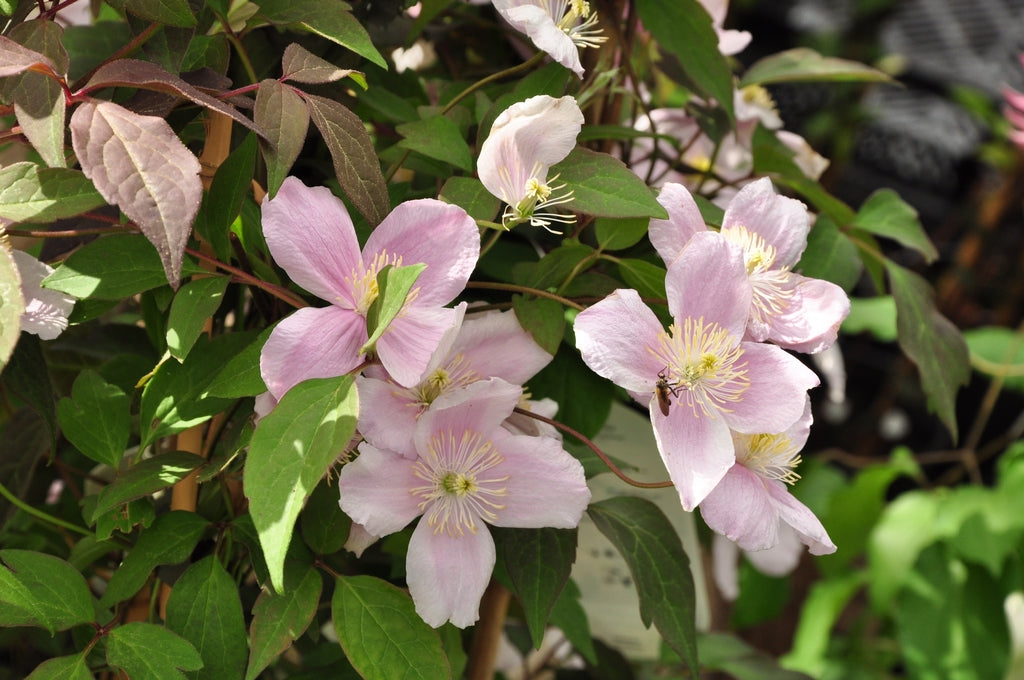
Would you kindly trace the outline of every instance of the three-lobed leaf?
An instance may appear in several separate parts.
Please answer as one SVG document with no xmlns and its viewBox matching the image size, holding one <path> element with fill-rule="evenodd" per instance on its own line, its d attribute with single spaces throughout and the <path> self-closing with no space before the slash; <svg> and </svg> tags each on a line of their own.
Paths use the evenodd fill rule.
<svg viewBox="0 0 1024 680">
<path fill-rule="evenodd" d="M 338 576 L 332 602 L 332 611 L 335 631 L 349 661 L 365 680 L 392 680 L 396 678 L 411 680 L 441 680 L 451 677 L 451 669 L 437 633 L 416 614 L 413 603 L 407 594 L 391 584 L 371 576 Z"/>
<path fill-rule="evenodd" d="M 117 386 L 109 384 L 95 370 L 84 370 L 77 377 L 72 387 L 71 398 L 63 397 L 56 407 L 62 432 L 73 445 L 92 460 L 117 468 L 126 449 L 131 431 L 130 405 L 128 396 Z"/>
<path fill-rule="evenodd" d="M 284 561 L 291 539 L 296 518 L 311 493 L 354 434 L 359 404 L 352 376 L 306 380 L 287 392 L 272 412 L 262 419 L 251 440 L 243 481 L 253 523 L 258 533 L 274 589 L 280 592 L 283 587 Z"/>
</svg>

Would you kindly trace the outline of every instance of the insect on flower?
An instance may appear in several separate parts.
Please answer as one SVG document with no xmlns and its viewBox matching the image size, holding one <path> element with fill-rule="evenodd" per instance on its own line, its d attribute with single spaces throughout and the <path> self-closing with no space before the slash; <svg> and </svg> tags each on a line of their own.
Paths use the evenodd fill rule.
<svg viewBox="0 0 1024 680">
<path fill-rule="evenodd" d="M 671 396 L 679 397 L 678 390 L 680 386 L 679 382 L 670 384 L 664 370 L 658 373 L 658 379 L 655 385 L 655 393 L 661 413 L 665 416 L 668 416 L 671 405 Z"/>
</svg>

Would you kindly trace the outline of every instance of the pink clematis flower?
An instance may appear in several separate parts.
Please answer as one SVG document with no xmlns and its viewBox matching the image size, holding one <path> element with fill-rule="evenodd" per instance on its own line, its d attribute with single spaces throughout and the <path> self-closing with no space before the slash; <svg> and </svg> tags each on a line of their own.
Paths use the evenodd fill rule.
<svg viewBox="0 0 1024 680">
<path fill-rule="evenodd" d="M 45 263 L 22 251 L 16 249 L 11 252 L 21 280 L 20 287 L 25 305 L 20 321 L 21 330 L 36 335 L 45 341 L 57 338 L 68 326 L 68 317 L 74 306 L 75 298 L 59 291 L 42 288 L 41 282 L 55 270 Z"/>
<path fill-rule="evenodd" d="M 721 534 L 715 533 L 712 539 L 711 556 L 713 580 L 726 601 L 735 601 L 740 593 L 738 566 L 742 554 L 758 571 L 769 576 L 778 577 L 784 576 L 792 572 L 798 564 L 804 547 L 795 531 L 786 523 L 779 525 L 778 542 L 774 547 L 758 551 L 743 551 L 738 545 Z"/>
<path fill-rule="evenodd" d="M 507 228 L 527 220 L 532 225 L 547 228 L 551 222 L 573 223 L 574 216 L 547 212 L 549 207 L 570 202 L 573 192 L 557 194 L 565 185 L 549 186 L 547 175 L 550 166 L 563 160 L 573 149 L 584 119 L 576 100 L 568 95 L 558 99 L 545 95 L 539 95 L 512 105 L 498 116 L 480 150 L 478 161 L 478 175 L 485 188 L 508 205 L 503 215 L 503 224 Z"/>
<path fill-rule="evenodd" d="M 810 225 L 810 215 L 802 202 L 776 194 L 768 178 L 762 178 L 744 187 L 729 204 L 725 212 L 721 233 L 726 240 L 742 250 L 752 295 L 747 324 L 747 336 L 757 341 L 767 341 L 795 351 L 815 353 L 825 350 L 835 342 L 839 326 L 849 313 L 850 303 L 844 291 L 833 283 L 800 275 L 791 271 L 805 249 Z M 648 236 L 667 265 L 683 251 L 694 234 L 704 232 L 707 228 L 691 195 L 682 185 L 667 184 L 657 199 L 669 213 L 669 220 L 651 220 Z"/>
<path fill-rule="evenodd" d="M 521 388 L 497 379 L 478 382 L 438 398 L 418 421 L 414 437 L 414 458 L 363 443 L 359 457 L 343 467 L 338 479 L 341 508 L 371 536 L 384 536 L 398 531 L 423 514 L 413 532 L 407 552 L 407 583 L 418 614 L 436 628 L 448 621 L 461 628 L 477 621 L 480 601 L 495 565 L 495 545 L 484 523 L 506 527 L 533 528 L 545 527 L 568 528 L 576 527 L 590 498 L 582 467 L 554 438 L 513 435 L 501 426 L 521 397 Z"/>
<path fill-rule="evenodd" d="M 373 367 L 357 378 L 360 401 L 359 431 L 374 446 L 404 453 L 414 458 L 413 432 L 421 415 L 439 397 L 481 380 L 497 378 L 516 385 L 521 385 L 548 364 L 554 357 L 541 348 L 521 326 L 514 313 L 493 311 L 466 317 L 450 349 L 433 360 L 424 379 L 412 387 L 403 387 L 394 381 L 381 369 Z"/>
<path fill-rule="evenodd" d="M 597 13 L 591 10 L 588 2 L 584 0 L 493 0 L 493 4 L 503 18 L 515 28 L 529 36 L 538 49 L 548 53 L 553 59 L 574 72 L 578 77 L 583 78 L 583 68 L 577 51 L 582 47 L 595 47 L 607 40 L 596 27 Z"/>
<path fill-rule="evenodd" d="M 732 540 L 742 549 L 748 551 L 768 550 L 779 545 L 785 526 L 791 528 L 813 555 L 831 554 L 837 550 L 821 523 L 809 509 L 790 494 L 786 485 L 794 483 L 800 476 L 793 470 L 800 461 L 799 453 L 807 439 L 812 418 L 808 399 L 802 417 L 783 432 L 775 434 L 733 434 L 736 462 L 700 505 L 702 517 L 710 528 Z"/>
<path fill-rule="evenodd" d="M 685 510 L 691 511 L 709 494 L 735 462 L 731 430 L 747 432 L 783 431 L 801 416 L 808 389 L 819 383 L 814 373 L 778 346 L 743 341 L 751 294 L 741 252 L 716 232 L 695 233 L 689 245 L 669 268 L 666 279 L 668 306 L 674 322 L 667 331 L 634 290 L 619 290 L 579 314 L 574 323 L 577 346 L 589 368 L 628 390 L 635 399 L 648 405 L 658 448 Z"/>
<path fill-rule="evenodd" d="M 361 253 L 352 222 L 341 200 L 322 187 L 309 188 L 293 176 L 286 179 L 274 199 L 263 203 L 263 230 L 272 256 L 297 284 L 331 303 L 328 307 L 300 309 L 277 325 L 261 351 L 261 373 L 273 398 L 280 399 L 293 385 L 310 378 L 342 375 L 357 367 L 367 357 L 361 351 L 368 339 L 366 313 L 378 295 L 376 276 L 385 265 L 427 264 L 405 302 L 405 306 L 376 343 L 374 352 L 392 377 L 402 385 L 414 385 L 423 377 L 433 353 L 447 335 L 452 336 L 461 322 L 464 305 L 454 309 L 443 307 L 463 290 L 479 256 L 479 235 L 473 219 L 461 208 L 431 199 L 409 201 L 398 205 L 370 235 Z"/>
<path fill-rule="evenodd" d="M 698 0 L 711 17 L 714 28 L 718 37 L 718 46 L 721 53 L 727 56 L 738 54 L 749 44 L 752 38 L 750 32 L 726 29 L 724 25 L 728 10 L 729 0 Z"/>
</svg>

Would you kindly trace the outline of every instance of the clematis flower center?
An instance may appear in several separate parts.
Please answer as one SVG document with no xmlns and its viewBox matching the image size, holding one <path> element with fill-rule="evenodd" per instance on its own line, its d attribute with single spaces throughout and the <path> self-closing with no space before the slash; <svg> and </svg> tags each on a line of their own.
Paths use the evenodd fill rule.
<svg viewBox="0 0 1024 680">
<path fill-rule="evenodd" d="M 410 390 L 411 395 L 416 405 L 420 408 L 421 412 L 440 396 L 450 390 L 460 388 L 483 379 L 482 375 L 473 368 L 468 358 L 461 353 L 457 353 L 444 365 L 436 369 L 423 381 L 416 387 Z"/>
<path fill-rule="evenodd" d="M 378 298 L 380 293 L 376 277 L 386 265 L 403 266 L 403 259 L 401 255 L 388 254 L 386 250 L 382 250 L 369 263 L 363 262 L 357 269 L 353 269 L 345 279 L 351 291 L 353 310 L 365 317 L 369 309 Z M 407 294 L 400 316 L 418 294 L 419 288 L 415 287 Z"/>
<path fill-rule="evenodd" d="M 467 532 L 474 534 L 478 531 L 478 520 L 492 522 L 497 519 L 497 512 L 505 508 L 499 499 L 508 494 L 504 484 L 509 476 L 497 476 L 491 470 L 505 460 L 489 440 L 485 441 L 480 433 L 467 430 L 458 435 L 451 430 L 437 433 L 427 442 L 427 450 L 413 465 L 413 473 L 427 484 L 409 489 L 412 494 L 422 499 L 418 506 L 435 534 L 444 533 L 451 537 L 463 536 Z"/>
<path fill-rule="evenodd" d="M 686 318 L 682 325 L 675 323 L 659 334 L 658 346 L 650 349 L 665 367 L 658 378 L 674 391 L 680 404 L 687 404 L 695 416 L 704 415 L 712 416 L 719 411 L 731 412 L 730 404 L 739 401 L 750 383 L 741 345 L 726 329 L 714 323 L 705 324 L 702 317 L 698 319 Z"/>
<path fill-rule="evenodd" d="M 607 38 L 601 35 L 602 30 L 595 28 L 597 24 L 597 13 L 591 11 L 589 2 L 582 0 L 557 0 L 553 3 L 543 2 L 544 7 L 552 17 L 556 19 L 557 26 L 567 34 L 575 45 L 582 47 L 595 47 L 604 42 Z"/>
<path fill-rule="evenodd" d="M 740 225 L 721 231 L 726 240 L 739 246 L 743 249 L 746 267 L 752 288 L 752 300 L 751 317 L 759 323 L 766 324 L 772 318 L 777 317 L 784 313 L 793 296 L 793 290 L 786 284 L 790 278 L 789 267 L 774 268 L 777 250 L 760 235 Z"/>
<path fill-rule="evenodd" d="M 744 253 L 748 275 L 766 271 L 773 267 L 776 256 L 776 249 L 765 240 L 761 235 L 751 231 L 741 225 L 737 225 L 721 232 L 727 241 L 740 246 Z"/>
<path fill-rule="evenodd" d="M 795 483 L 801 476 L 793 470 L 801 461 L 801 456 L 790 438 L 784 434 L 763 434 L 747 435 L 735 434 L 737 441 L 736 456 L 739 463 L 765 477 L 782 481 L 789 484 Z"/>
</svg>

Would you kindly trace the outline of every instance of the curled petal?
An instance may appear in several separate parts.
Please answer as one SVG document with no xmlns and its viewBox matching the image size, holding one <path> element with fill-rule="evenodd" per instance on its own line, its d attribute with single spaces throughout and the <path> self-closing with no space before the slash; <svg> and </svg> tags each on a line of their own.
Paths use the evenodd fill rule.
<svg viewBox="0 0 1024 680">
<path fill-rule="evenodd" d="M 418 615 L 427 623 L 436 628 L 449 621 L 457 627 L 464 628 L 476 622 L 479 614 L 479 604 L 490 578 L 496 559 L 493 539 L 486 529 L 453 537 L 444 532 L 435 533 L 426 521 L 420 521 L 413 533 L 409 544 L 406 565 L 408 587 Z"/>
<path fill-rule="evenodd" d="M 792 283 L 791 294 L 785 301 L 783 313 L 766 318 L 769 325 L 767 339 L 782 347 L 800 352 L 814 354 L 831 347 L 837 337 L 839 327 L 850 311 L 850 300 L 843 289 L 831 282 L 790 273 L 788 277 Z"/>
<path fill-rule="evenodd" d="M 559 27 L 549 9 L 521 0 L 494 0 L 494 6 L 499 12 L 513 27 L 529 36 L 537 48 L 547 53 L 556 61 L 572 71 L 579 77 L 583 78 L 583 68 L 579 58 L 578 49 L 568 34 Z"/>
<path fill-rule="evenodd" d="M 702 517 L 710 528 L 737 543 L 740 548 L 750 551 L 764 550 L 774 546 L 778 540 L 779 517 L 765 486 L 770 480 L 766 480 L 739 464 L 733 466 L 714 489 L 702 502 L 700 508 Z"/>
<path fill-rule="evenodd" d="M 356 303 L 352 300 L 352 282 L 346 282 L 346 278 L 361 270 L 361 257 L 352 221 L 342 201 L 324 187 L 308 187 L 295 177 L 286 177 L 274 199 L 265 199 L 262 208 L 262 222 L 264 235 L 273 258 L 297 284 L 322 299 L 354 308 Z"/>
<path fill-rule="evenodd" d="M 760 236 L 776 250 L 775 267 L 791 267 L 798 262 L 807 242 L 807 235 L 810 229 L 810 217 L 805 205 L 799 201 L 777 194 L 768 178 L 761 178 L 743 187 L 732 199 L 725 212 L 722 228 L 723 232 L 742 226 Z"/>
<path fill-rule="evenodd" d="M 335 306 L 320 308 L 301 308 L 280 322 L 274 329 L 261 351 L 260 362 L 261 375 L 271 394 L 279 401 L 292 386 L 307 379 L 340 376 L 354 369 L 360 363 L 360 350 L 367 340 L 365 319 L 353 311 Z M 309 348 L 317 348 L 314 353 Z"/>
<path fill-rule="evenodd" d="M 786 486 L 781 482 L 774 480 L 766 480 L 765 485 L 781 520 L 793 528 L 804 544 L 808 546 L 809 552 L 813 555 L 821 555 L 834 553 L 837 549 L 824 527 L 812 511 L 790 494 Z"/>
</svg>

